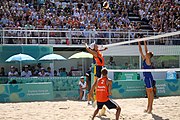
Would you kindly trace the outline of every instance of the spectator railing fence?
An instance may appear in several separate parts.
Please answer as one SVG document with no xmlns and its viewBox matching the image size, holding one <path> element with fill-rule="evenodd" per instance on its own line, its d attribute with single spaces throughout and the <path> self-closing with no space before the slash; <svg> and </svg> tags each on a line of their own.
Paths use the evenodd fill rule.
<svg viewBox="0 0 180 120">
<path fill-rule="evenodd" d="M 128 30 L 129 31 L 118 30 L 120 31 L 114 30 L 88 30 L 82 30 L 84 31 L 76 30 L 68 30 L 62 29 L 64 30 L 48 29 L 37 29 L 33 30 L 25 29 L 16 29 L 8 28 L 4 28 L 0 30 L 0 43 L 3 44 L 68 44 L 66 45 L 73 44 L 81 44 L 84 42 L 88 43 L 92 43 L 94 41 L 98 42 L 98 44 L 107 44 L 125 41 L 129 41 L 134 39 L 137 38 L 138 33 L 142 34 L 146 37 L 147 36 L 152 36 L 157 35 L 160 33 L 147 31 L 145 32 L 136 32 Z M 148 44 L 156 45 L 163 44 L 168 44 L 168 45 L 172 44 L 176 44 L 176 41 L 180 41 L 180 40 L 179 36 L 173 36 L 166 38 L 162 38 L 158 40 L 152 40 L 147 42 L 149 42 Z M 138 43 L 133 43 L 136 44 Z"/>
</svg>

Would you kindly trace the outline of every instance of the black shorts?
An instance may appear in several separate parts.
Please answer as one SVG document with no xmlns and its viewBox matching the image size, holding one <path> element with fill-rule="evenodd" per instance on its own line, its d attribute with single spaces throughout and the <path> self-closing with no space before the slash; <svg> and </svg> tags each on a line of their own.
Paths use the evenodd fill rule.
<svg viewBox="0 0 180 120">
<path fill-rule="evenodd" d="M 95 76 L 99 78 L 101 77 L 101 74 L 102 66 L 97 66 L 96 64 L 96 72 Z"/>
<path fill-rule="evenodd" d="M 98 109 L 102 109 L 103 105 L 106 105 L 108 109 L 116 109 L 118 106 L 118 104 L 111 99 L 107 100 L 109 101 L 103 102 L 97 102 L 97 105 Z"/>
</svg>

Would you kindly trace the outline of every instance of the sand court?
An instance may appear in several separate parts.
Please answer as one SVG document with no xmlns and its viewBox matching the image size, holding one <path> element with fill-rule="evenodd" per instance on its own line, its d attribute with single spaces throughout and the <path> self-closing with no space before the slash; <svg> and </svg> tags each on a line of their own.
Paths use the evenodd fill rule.
<svg viewBox="0 0 180 120">
<path fill-rule="evenodd" d="M 69 100 L 65 101 L 54 101 L 38 102 L 34 102 L 12 103 L 1 103 L 0 106 L 0 120 L 90 120 L 92 115 L 95 108 L 92 107 L 87 105 L 87 102 L 77 101 L 72 101 Z M 115 100 L 121 107 L 122 108 L 120 120 L 180 120 L 180 96 L 176 96 L 172 97 L 161 97 L 157 99 L 154 100 L 153 110 L 152 114 L 143 113 L 147 103 L 147 98 L 143 98 L 123 99 L 117 99 Z M 106 112 L 107 116 L 98 117 L 98 116 L 94 119 L 97 120 L 114 120 L 115 118 L 115 110 L 109 110 Z"/>
</svg>

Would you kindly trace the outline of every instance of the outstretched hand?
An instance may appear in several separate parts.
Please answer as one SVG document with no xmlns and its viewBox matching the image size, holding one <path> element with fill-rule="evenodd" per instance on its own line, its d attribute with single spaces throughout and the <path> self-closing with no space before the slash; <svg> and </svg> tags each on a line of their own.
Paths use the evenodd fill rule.
<svg viewBox="0 0 180 120">
<path fill-rule="evenodd" d="M 109 48 L 105 47 L 104 50 L 107 50 Z"/>
</svg>

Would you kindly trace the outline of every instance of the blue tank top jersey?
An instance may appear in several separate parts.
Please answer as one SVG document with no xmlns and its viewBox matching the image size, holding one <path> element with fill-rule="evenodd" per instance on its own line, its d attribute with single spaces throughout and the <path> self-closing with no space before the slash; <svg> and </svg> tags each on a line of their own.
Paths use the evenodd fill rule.
<svg viewBox="0 0 180 120">
<path fill-rule="evenodd" d="M 152 69 L 152 66 L 151 65 L 147 65 L 145 59 L 143 62 L 143 69 Z M 145 78 L 148 77 L 152 77 L 152 76 L 151 72 L 143 72 L 143 74 Z"/>
</svg>

